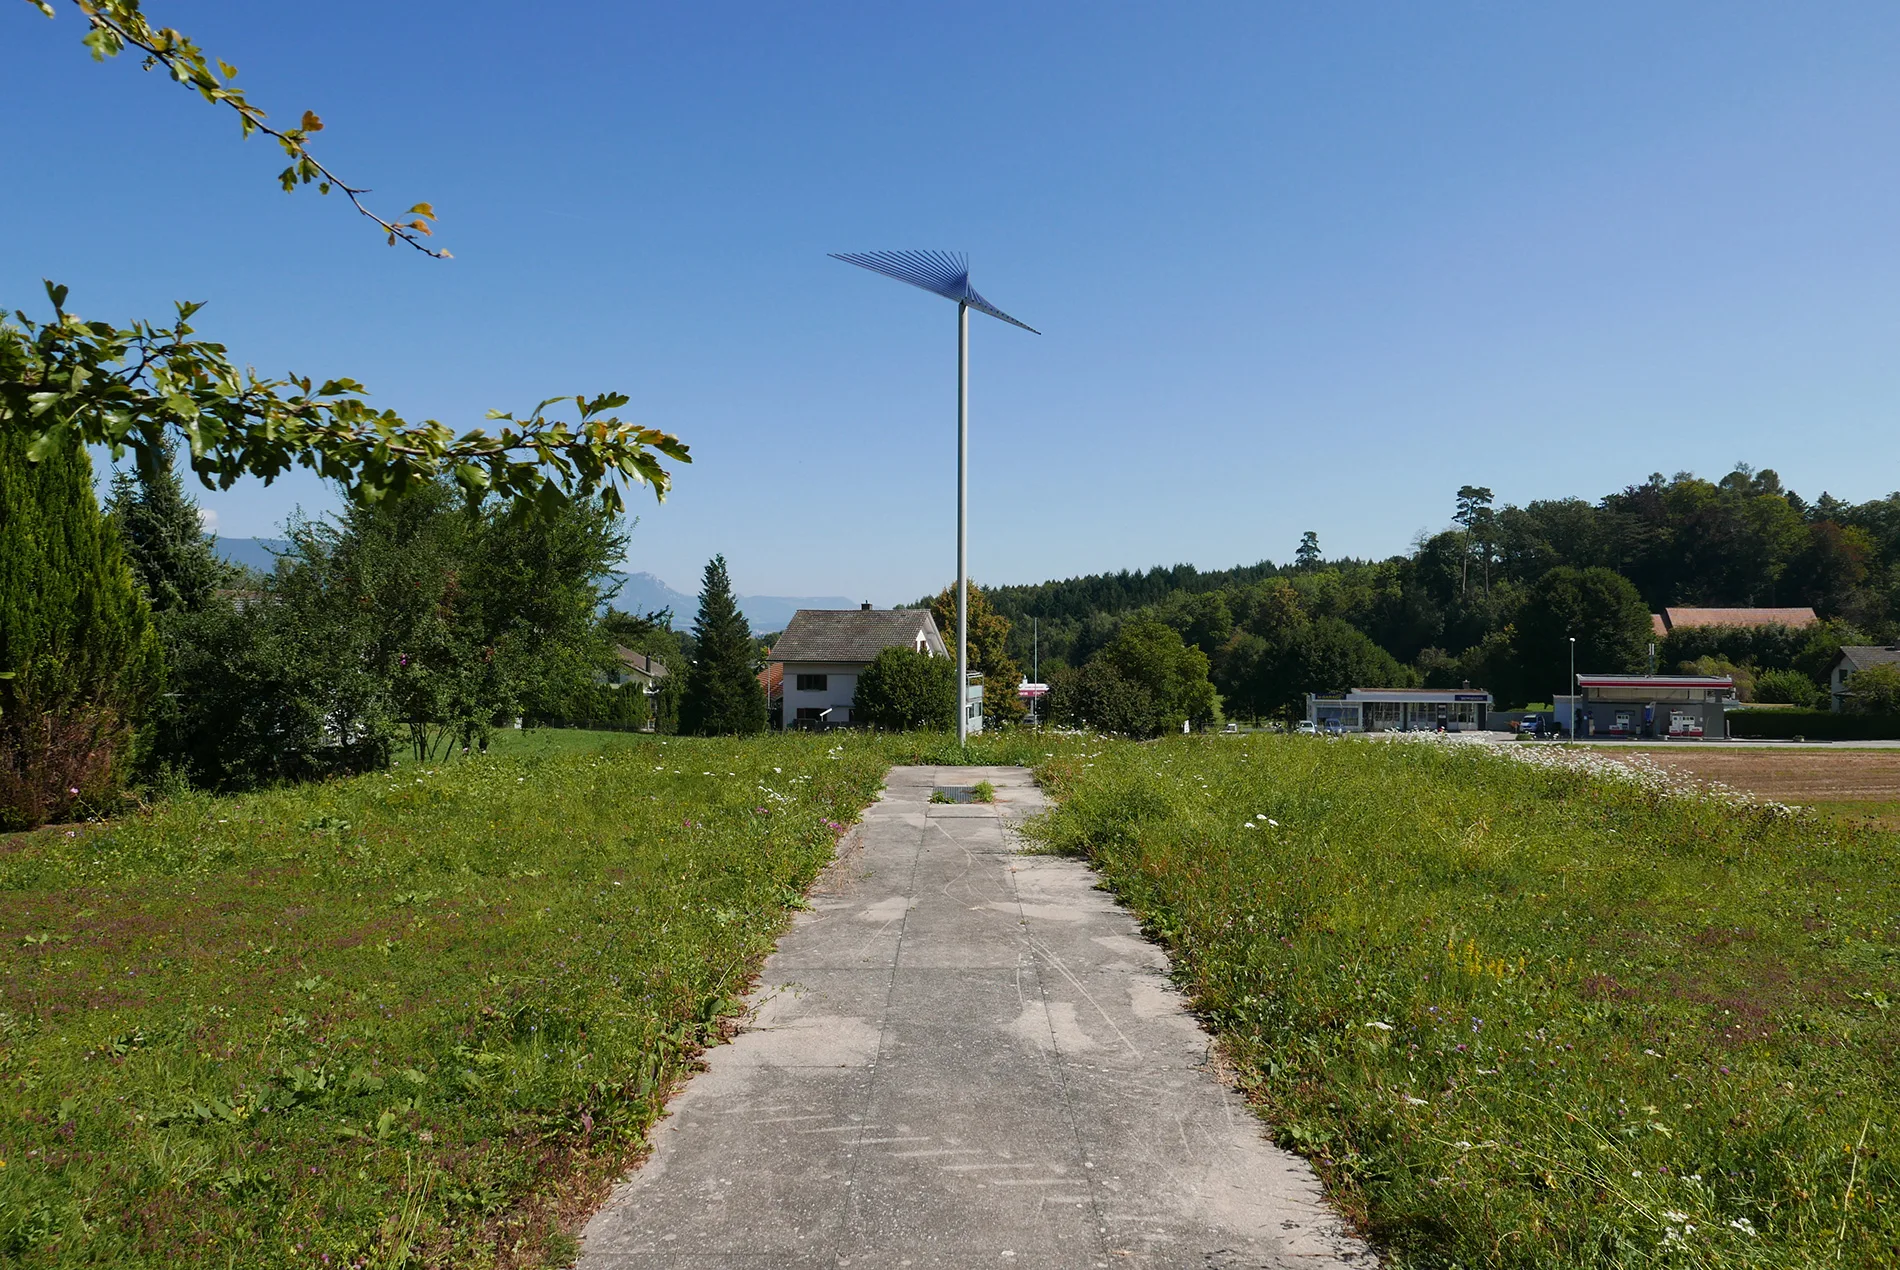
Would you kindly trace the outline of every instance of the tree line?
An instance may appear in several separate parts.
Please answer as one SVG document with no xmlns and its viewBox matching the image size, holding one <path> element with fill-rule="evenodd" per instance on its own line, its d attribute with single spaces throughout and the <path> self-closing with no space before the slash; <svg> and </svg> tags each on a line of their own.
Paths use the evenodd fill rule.
<svg viewBox="0 0 1900 1270">
<path fill-rule="evenodd" d="M 1784 487 L 1776 472 L 1740 466 L 1719 480 L 1658 474 L 1594 501 L 1572 498 L 1499 506 L 1490 488 L 1467 485 L 1456 491 L 1450 525 L 1386 560 L 1326 559 L 1310 532 L 1291 561 L 1204 572 L 1186 565 L 990 589 L 991 604 L 1014 622 L 1010 653 L 1026 661 L 1033 617 L 1045 665 L 1082 667 L 1131 620 L 1160 620 L 1205 654 L 1228 714 L 1267 717 L 1296 711 L 1306 692 L 1379 685 L 1452 687 L 1468 681 L 1511 703 L 1545 700 L 1568 684 L 1570 637 L 1576 636 L 1578 671 L 1642 671 L 1655 642 L 1657 668 L 1735 672 L 1763 698 L 1808 703 L 1841 643 L 1888 643 L 1900 636 L 1900 493 L 1854 505 L 1823 493 L 1811 501 Z M 1677 606 L 1814 607 L 1823 623 L 1807 631 L 1687 630 L 1656 639 L 1649 614 Z"/>
</svg>

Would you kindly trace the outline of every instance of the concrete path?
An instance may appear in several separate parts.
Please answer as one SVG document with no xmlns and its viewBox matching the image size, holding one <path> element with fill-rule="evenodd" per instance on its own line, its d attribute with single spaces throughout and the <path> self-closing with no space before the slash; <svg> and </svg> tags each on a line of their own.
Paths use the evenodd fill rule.
<svg viewBox="0 0 1900 1270">
<path fill-rule="evenodd" d="M 812 903 L 766 964 L 747 1029 L 708 1058 L 654 1132 L 655 1153 L 587 1225 L 580 1264 L 585 1270 L 627 1267 L 1368 1267 L 1377 1263 L 1328 1210 L 1309 1166 L 1263 1139 L 1261 1124 L 1218 1078 L 1208 1041 L 1165 976 L 1165 959 L 1079 862 L 1018 854 L 1009 824 L 1043 805 L 1026 768 L 893 768 L 886 790 L 821 879 Z M 931 790 L 989 779 L 1000 791 L 997 806 L 930 804 Z"/>
</svg>

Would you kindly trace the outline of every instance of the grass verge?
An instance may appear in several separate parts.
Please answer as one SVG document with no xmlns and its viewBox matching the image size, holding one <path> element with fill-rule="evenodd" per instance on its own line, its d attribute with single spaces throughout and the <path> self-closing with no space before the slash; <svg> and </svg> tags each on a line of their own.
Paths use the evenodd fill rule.
<svg viewBox="0 0 1900 1270">
<path fill-rule="evenodd" d="M 1042 775 L 1060 801 L 1033 829 L 1049 848 L 1084 853 L 1173 953 L 1178 972 L 1281 1142 L 1315 1160 L 1338 1202 L 1403 1266 L 1892 1266 L 1900 1263 L 1895 1121 L 1900 1082 L 1900 893 L 1894 837 L 1831 819 L 1684 796 L 1582 771 L 1547 770 L 1467 747 L 1260 737 L 1099 745 L 1045 762 Z"/>
<path fill-rule="evenodd" d="M 878 744 L 799 736 L 732 742 L 557 734 L 505 740 L 491 755 L 320 786 L 234 798 L 184 798 L 112 826 L 58 828 L 0 840 L 0 1259 L 16 1265 L 503 1266 L 562 1261 L 572 1250 L 571 1222 L 637 1154 L 666 1093 L 721 1022 L 844 827 L 877 791 L 888 759 Z"/>
</svg>

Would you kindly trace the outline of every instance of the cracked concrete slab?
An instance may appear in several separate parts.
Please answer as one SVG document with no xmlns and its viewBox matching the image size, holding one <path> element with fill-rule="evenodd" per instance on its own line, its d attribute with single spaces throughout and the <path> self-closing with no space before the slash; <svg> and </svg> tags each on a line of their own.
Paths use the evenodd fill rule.
<svg viewBox="0 0 1900 1270">
<path fill-rule="evenodd" d="M 1327 1206 L 1310 1166 L 1266 1140 L 1261 1123 L 1217 1076 L 1208 1040 L 1167 976 L 1167 960 L 1078 861 L 1020 855 L 1012 825 L 1044 804 L 1026 768 L 893 768 L 883 798 L 869 809 L 764 970 L 742 1031 L 713 1052 L 655 1130 L 653 1157 L 619 1186 L 582 1234 L 582 1270 L 715 1266 L 908 1267 L 1372 1267 L 1378 1262 Z M 930 804 L 933 789 L 985 780 L 997 787 L 995 804 Z"/>
</svg>

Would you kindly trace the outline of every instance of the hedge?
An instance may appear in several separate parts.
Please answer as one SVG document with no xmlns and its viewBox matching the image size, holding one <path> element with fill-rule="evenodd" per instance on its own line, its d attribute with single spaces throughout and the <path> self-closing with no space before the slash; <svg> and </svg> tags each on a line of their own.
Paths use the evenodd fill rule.
<svg viewBox="0 0 1900 1270">
<path fill-rule="evenodd" d="M 1740 710 L 1727 714 L 1730 736 L 1738 738 L 1767 739 L 1786 739 L 1796 736 L 1814 740 L 1871 740 L 1900 739 L 1900 716 L 1857 715 L 1818 710 L 1777 709 L 1773 710 Z"/>
</svg>

